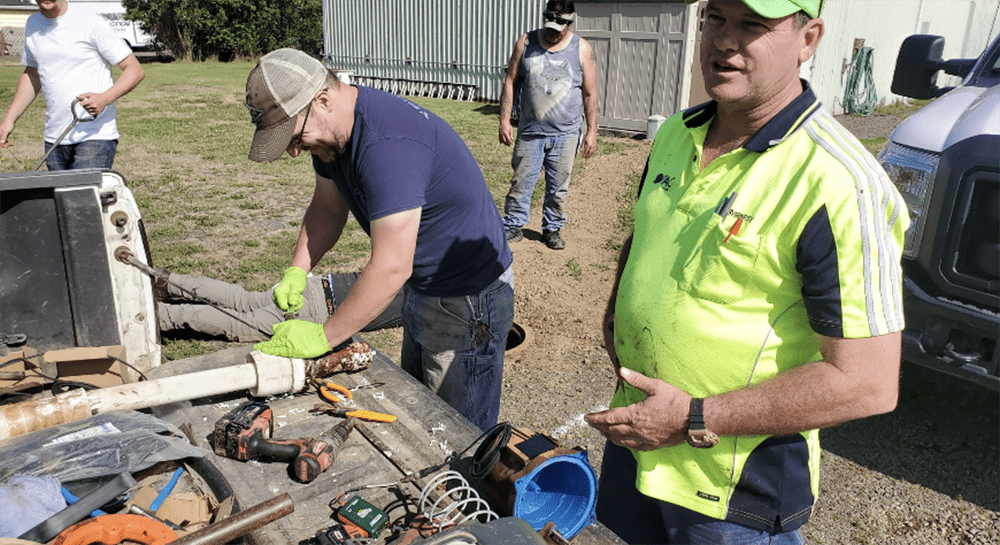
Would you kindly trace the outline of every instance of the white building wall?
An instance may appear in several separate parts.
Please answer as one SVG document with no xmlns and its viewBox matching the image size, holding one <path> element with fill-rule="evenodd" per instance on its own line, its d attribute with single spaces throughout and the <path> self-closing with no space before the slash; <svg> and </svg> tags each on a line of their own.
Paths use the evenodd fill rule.
<svg viewBox="0 0 1000 545">
<path fill-rule="evenodd" d="M 822 103 L 835 114 L 843 113 L 843 97 L 855 38 L 864 39 L 864 46 L 873 48 L 873 76 L 879 105 L 886 105 L 902 99 L 890 92 L 891 81 L 900 45 L 907 36 L 918 33 L 939 35 L 945 38 L 944 58 L 972 58 L 980 54 L 1000 30 L 1000 0 L 827 0 L 822 17 L 825 23 L 826 33 L 812 62 L 803 68 L 803 77 L 809 80 Z M 938 85 L 954 85 L 958 79 L 941 75 Z"/>
</svg>

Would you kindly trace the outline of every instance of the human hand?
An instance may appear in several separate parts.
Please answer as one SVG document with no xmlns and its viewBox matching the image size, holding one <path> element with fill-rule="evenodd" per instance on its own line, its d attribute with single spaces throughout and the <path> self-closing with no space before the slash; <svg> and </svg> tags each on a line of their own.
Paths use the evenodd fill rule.
<svg viewBox="0 0 1000 545">
<path fill-rule="evenodd" d="M 80 106 L 84 108 L 87 112 L 89 114 L 94 117 L 100 115 L 109 103 L 104 100 L 104 95 L 101 93 L 91 93 L 84 93 L 76 97 L 80 102 Z"/>
<path fill-rule="evenodd" d="M 274 335 L 270 340 L 254 345 L 254 349 L 273 355 L 294 358 L 315 358 L 330 351 L 330 346 L 322 324 L 299 320 L 289 320 L 272 325 Z"/>
<path fill-rule="evenodd" d="M 307 273 L 302 268 L 292 266 L 286 269 L 282 279 L 278 286 L 273 291 L 272 297 L 276 305 L 282 310 L 288 312 L 296 312 L 301 309 L 304 303 L 303 291 L 305 291 L 307 282 Z"/>
<path fill-rule="evenodd" d="M 504 145 L 508 146 L 512 145 L 514 140 L 513 135 L 513 128 L 509 120 L 501 120 L 499 130 L 499 142 Z"/>
<path fill-rule="evenodd" d="M 588 131 L 585 135 L 582 143 L 581 154 L 584 159 L 588 159 L 594 155 L 596 151 L 597 139 L 596 131 Z"/>
<path fill-rule="evenodd" d="M 0 123 L 0 146 L 9 147 L 13 144 L 9 144 L 8 139 L 9 135 L 13 132 L 14 128 L 14 123 L 2 122 L 4 123 Z"/>
<path fill-rule="evenodd" d="M 636 450 L 645 451 L 678 445 L 685 441 L 691 396 L 667 382 L 646 376 L 626 368 L 620 368 L 619 372 L 621 379 L 648 395 L 643 401 L 628 406 L 587 414 L 585 418 L 589 424 L 614 444 Z"/>
</svg>

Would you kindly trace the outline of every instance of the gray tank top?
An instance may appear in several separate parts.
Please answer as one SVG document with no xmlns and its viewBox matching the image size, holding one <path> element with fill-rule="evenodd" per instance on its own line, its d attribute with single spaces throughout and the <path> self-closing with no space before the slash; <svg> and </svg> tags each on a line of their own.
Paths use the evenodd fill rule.
<svg viewBox="0 0 1000 545">
<path fill-rule="evenodd" d="M 519 67 L 519 73 L 522 78 L 519 87 L 520 115 L 517 134 L 544 136 L 563 136 L 578 132 L 583 119 L 582 72 L 579 49 L 580 37 L 574 34 L 568 46 L 559 52 L 548 52 L 540 43 L 539 30 L 527 33 L 525 49 Z"/>
</svg>

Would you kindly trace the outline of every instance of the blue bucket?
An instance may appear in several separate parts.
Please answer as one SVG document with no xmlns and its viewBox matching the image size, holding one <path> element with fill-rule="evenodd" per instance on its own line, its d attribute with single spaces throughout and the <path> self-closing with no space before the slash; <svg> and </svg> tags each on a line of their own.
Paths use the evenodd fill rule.
<svg viewBox="0 0 1000 545">
<path fill-rule="evenodd" d="M 515 481 L 516 500 L 514 504 L 513 515 L 526 521 L 536 530 L 541 530 L 549 520 L 554 522 L 557 529 L 566 539 L 570 539 L 595 520 L 597 481 L 596 473 L 589 463 L 584 450 L 576 453 L 556 456 L 544 462 L 528 475 Z"/>
</svg>

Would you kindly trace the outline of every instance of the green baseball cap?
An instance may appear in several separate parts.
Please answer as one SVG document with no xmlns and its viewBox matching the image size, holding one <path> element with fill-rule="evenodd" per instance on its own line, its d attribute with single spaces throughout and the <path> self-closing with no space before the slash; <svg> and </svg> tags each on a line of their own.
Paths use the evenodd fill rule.
<svg viewBox="0 0 1000 545">
<path fill-rule="evenodd" d="M 819 17 L 822 11 L 824 0 L 742 0 L 744 4 L 751 8 L 753 11 L 765 18 L 781 18 L 795 13 L 802 10 L 812 18 Z M 694 3 L 699 0 L 685 0 L 689 3 Z"/>
</svg>

